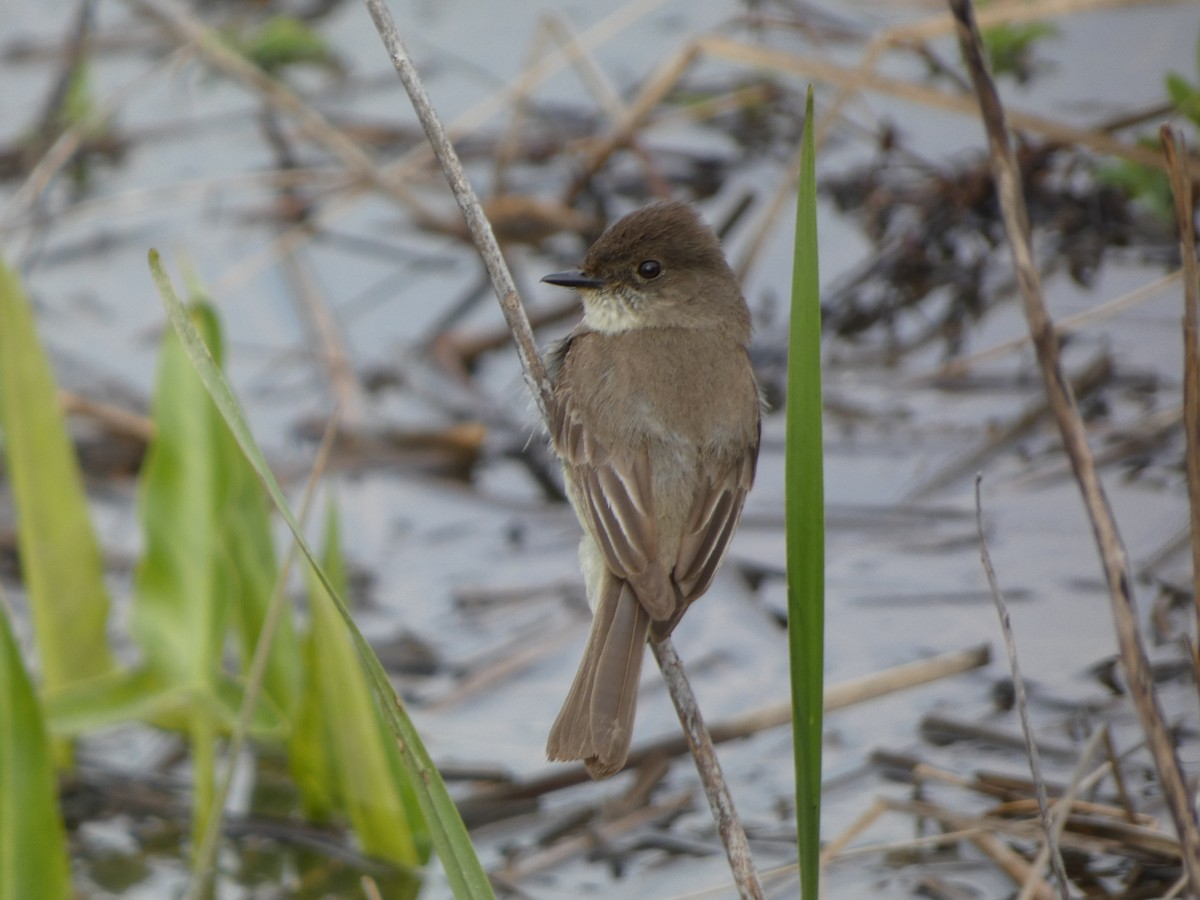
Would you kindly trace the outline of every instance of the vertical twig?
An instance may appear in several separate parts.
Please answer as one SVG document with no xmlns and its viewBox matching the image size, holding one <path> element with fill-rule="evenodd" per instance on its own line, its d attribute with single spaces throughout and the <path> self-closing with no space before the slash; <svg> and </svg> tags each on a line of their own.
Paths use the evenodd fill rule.
<svg viewBox="0 0 1200 900">
<path fill-rule="evenodd" d="M 1062 858 L 1055 837 L 1044 780 L 1041 770 L 1039 753 L 1029 718 L 1025 684 L 1020 668 L 1009 613 L 993 568 L 983 526 L 981 491 L 982 476 L 977 474 L 975 480 L 975 516 L 982 563 L 999 618 L 1013 680 L 1015 699 L 1024 735 L 1042 828 L 1045 833 L 1046 847 L 1062 900 L 1069 900 L 1068 883 Z"/>
<path fill-rule="evenodd" d="M 1197 629 L 1191 645 L 1194 664 L 1200 664 L 1200 546 L 1200 445 L 1200 370 L 1200 351 L 1198 293 L 1200 289 L 1195 240 L 1192 182 L 1186 170 L 1187 147 L 1182 135 L 1177 134 L 1169 124 L 1163 124 L 1160 132 L 1173 192 L 1176 215 L 1180 233 L 1181 266 L 1184 284 L 1184 314 L 1183 318 L 1184 364 L 1183 400 L 1186 446 L 1186 467 L 1189 502 L 1193 569 L 1193 598 L 1197 621 Z"/>
<path fill-rule="evenodd" d="M 1200 889 L 1200 824 L 1154 686 L 1148 658 L 1139 632 L 1128 559 L 1087 442 L 1084 425 L 1060 365 L 1058 340 L 1043 301 L 1039 274 L 1033 259 L 1030 230 L 1021 185 L 1019 169 L 1010 144 L 1003 108 L 984 60 L 980 37 L 970 0 L 948 0 L 956 25 L 963 57 L 974 84 L 988 138 L 993 173 L 1025 313 L 1049 401 L 1091 521 L 1108 586 L 1117 639 L 1131 697 L 1138 713 L 1164 794 L 1179 835 L 1183 863 L 1194 890 Z"/>
<path fill-rule="evenodd" d="M 710 735 L 703 721 L 680 660 L 669 638 L 661 641 L 651 641 L 650 645 L 666 682 L 702 781 L 706 795 L 732 870 L 741 898 L 760 900 L 763 894 L 754 866 L 747 838 L 724 780 Z"/>
<path fill-rule="evenodd" d="M 552 387 L 536 347 L 524 307 L 489 223 L 401 40 L 385 0 L 363 0 L 399 76 L 464 217 L 472 239 L 485 264 L 504 315 L 513 334 L 526 379 L 544 423 L 548 420 L 553 404 Z M 741 897 L 756 898 L 763 896 L 750 860 L 748 845 L 725 786 L 708 736 L 670 640 L 651 643 L 692 746 L 707 747 L 707 755 L 697 754 L 696 763 L 707 794 L 714 799 L 714 812 L 722 839 L 728 841 L 726 846 Z"/>
</svg>

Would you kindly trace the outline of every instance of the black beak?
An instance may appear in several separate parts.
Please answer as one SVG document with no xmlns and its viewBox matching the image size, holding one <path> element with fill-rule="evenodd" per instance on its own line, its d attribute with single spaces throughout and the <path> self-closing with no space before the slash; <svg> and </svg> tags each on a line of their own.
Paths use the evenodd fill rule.
<svg viewBox="0 0 1200 900">
<path fill-rule="evenodd" d="M 541 282 L 578 289 L 595 289 L 604 287 L 608 284 L 605 280 L 589 277 L 580 270 L 570 270 L 549 274 L 541 278 Z"/>
</svg>

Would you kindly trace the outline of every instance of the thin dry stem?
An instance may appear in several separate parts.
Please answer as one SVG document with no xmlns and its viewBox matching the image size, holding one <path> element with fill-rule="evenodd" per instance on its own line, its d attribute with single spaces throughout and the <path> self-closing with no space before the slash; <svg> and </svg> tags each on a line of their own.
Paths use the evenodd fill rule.
<svg viewBox="0 0 1200 900">
<path fill-rule="evenodd" d="M 1183 342 L 1184 346 L 1184 416 L 1186 443 L 1186 461 L 1193 567 L 1193 600 L 1197 623 L 1197 631 L 1192 643 L 1193 662 L 1200 660 L 1197 646 L 1200 641 L 1200 448 L 1197 444 L 1200 438 L 1200 347 L 1198 306 L 1200 286 L 1196 252 L 1193 201 L 1193 185 L 1185 169 L 1187 150 L 1184 138 L 1168 124 L 1163 124 L 1160 133 L 1172 185 L 1176 215 L 1180 233 L 1180 247 L 1184 286 Z"/>
<path fill-rule="evenodd" d="M 1063 895 L 1067 896 L 1065 873 L 1060 870 L 1062 863 L 1058 843 L 1069 816 L 1075 808 L 1075 799 L 1086 780 L 1093 784 L 1102 777 L 1110 766 L 1107 762 L 1085 778 L 1084 771 L 1098 747 L 1102 746 L 1107 729 L 1107 725 L 1093 734 L 1080 757 L 1066 791 L 1053 802 L 1053 822 L 1048 822 L 1049 814 L 1043 811 L 1043 826 L 1048 828 L 1047 839 L 1039 849 L 1032 866 L 1033 872 L 1040 872 L 1049 860 L 1053 860 Z M 1035 882 L 1032 878 L 1024 884 L 1017 900 L 1031 900 L 1035 887 Z M 1045 799 L 1044 782 L 1039 774 L 1034 780 L 1037 786 L 1039 811 L 1043 810 Z"/>
<path fill-rule="evenodd" d="M 1025 684 L 1020 668 L 1010 617 L 990 557 L 983 524 L 981 492 L 982 477 L 977 475 L 975 481 L 975 511 L 977 532 L 982 562 L 1000 622 L 1015 692 L 1015 701 L 1022 727 L 1039 813 L 1052 868 L 1063 900 L 1069 900 L 1068 881 L 1060 851 L 1057 845 L 1051 820 L 1045 782 L 1041 771 L 1040 758 L 1029 717 Z"/>
<path fill-rule="evenodd" d="M 345 427 L 352 432 L 362 428 L 366 417 L 363 390 L 346 345 L 345 335 L 326 297 L 314 280 L 311 272 L 297 250 L 283 256 L 283 272 L 309 325 L 311 340 L 317 345 L 319 357 L 326 365 Z"/>
<path fill-rule="evenodd" d="M 743 900 L 762 899 L 763 892 L 756 873 L 747 839 L 726 786 L 709 732 L 705 727 L 700 711 L 685 675 L 682 664 L 669 639 L 650 642 L 652 650 L 663 674 L 701 777 L 705 792 L 741 896 Z"/>
<path fill-rule="evenodd" d="M 1043 301 L 1039 274 L 1033 258 L 1030 233 L 1018 166 L 1012 150 L 1003 109 L 985 62 L 970 0 L 948 0 L 958 24 L 958 34 L 963 56 L 974 84 L 988 137 L 993 170 L 1024 308 L 1047 394 L 1091 521 L 1109 589 L 1121 659 L 1163 791 L 1179 834 L 1183 861 L 1195 889 L 1200 888 L 1200 826 L 1175 748 L 1155 691 L 1151 669 L 1139 631 L 1128 558 L 1087 443 L 1085 428 L 1060 364 L 1058 340 Z"/>
</svg>

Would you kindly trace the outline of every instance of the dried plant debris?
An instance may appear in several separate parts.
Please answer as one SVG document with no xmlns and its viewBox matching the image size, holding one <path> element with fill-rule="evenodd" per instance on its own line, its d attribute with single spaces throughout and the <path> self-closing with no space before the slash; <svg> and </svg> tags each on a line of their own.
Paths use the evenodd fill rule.
<svg viewBox="0 0 1200 900">
<path fill-rule="evenodd" d="M 918 868 L 923 878 L 937 877 L 930 870 L 938 860 L 979 860 L 979 853 L 1017 886 L 1033 892 L 1021 895 L 1052 898 L 1061 895 L 1037 874 L 1042 840 L 1034 796 L 1035 784 L 1027 778 L 982 769 L 967 773 L 943 768 L 916 756 L 879 751 L 871 759 L 887 780 L 912 785 L 910 799 L 879 799 L 844 835 L 833 838 L 827 861 L 834 864 L 874 852 L 895 870 Z M 1182 875 L 1179 843 L 1159 818 L 1135 807 L 1155 802 L 1143 793 L 1131 793 L 1131 786 L 1142 786 L 1150 776 L 1143 750 L 1118 756 L 1104 726 L 1078 755 L 1079 762 L 1070 783 L 1049 783 L 1045 785 L 1072 896 L 1105 898 L 1166 897 Z M 913 817 L 916 833 L 914 840 L 888 844 L 851 843 L 869 834 L 870 826 L 887 812 Z M 956 896 L 942 893 L 922 894 L 918 896 Z"/>
<path fill-rule="evenodd" d="M 827 292 L 823 311 L 827 327 L 841 337 L 862 339 L 869 334 L 883 332 L 891 350 L 900 352 L 933 340 L 944 340 L 949 356 L 960 351 L 966 326 L 980 319 L 998 298 L 1010 296 L 1008 254 L 992 176 L 986 157 L 936 167 L 909 154 L 895 132 L 883 136 L 875 160 L 824 180 L 822 190 L 841 212 L 854 216 L 875 250 L 864 263 Z M 1100 177 L 1097 161 L 1077 148 L 1053 143 L 1022 142 L 1018 150 L 1023 185 L 1044 275 L 1063 268 L 1076 283 L 1088 287 L 1110 252 L 1122 247 L 1150 259 L 1171 260 L 1173 238 L 1167 228 L 1132 202 L 1126 192 Z"/>
</svg>

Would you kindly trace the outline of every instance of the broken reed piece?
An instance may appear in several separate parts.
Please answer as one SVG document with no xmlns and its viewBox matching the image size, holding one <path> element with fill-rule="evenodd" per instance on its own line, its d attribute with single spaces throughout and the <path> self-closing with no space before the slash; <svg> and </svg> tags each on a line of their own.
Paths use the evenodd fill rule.
<svg viewBox="0 0 1200 900">
<path fill-rule="evenodd" d="M 1184 287 L 1183 341 L 1184 345 L 1183 401 L 1186 444 L 1186 468 L 1190 515 L 1191 542 L 1193 565 L 1193 602 L 1196 611 L 1197 633 L 1191 644 L 1193 664 L 1200 684 L 1200 648 L 1196 645 L 1200 638 L 1200 448 L 1196 431 L 1200 426 L 1200 305 L 1200 291 L 1193 203 L 1193 182 L 1186 169 L 1187 147 L 1183 137 L 1168 124 L 1163 124 L 1160 133 L 1169 172 L 1180 236 L 1180 248 Z"/>
</svg>

